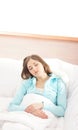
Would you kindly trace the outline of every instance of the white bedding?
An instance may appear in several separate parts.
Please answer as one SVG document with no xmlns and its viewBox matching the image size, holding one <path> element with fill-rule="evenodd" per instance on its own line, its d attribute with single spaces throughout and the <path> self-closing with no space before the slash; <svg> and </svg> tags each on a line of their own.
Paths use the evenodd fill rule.
<svg viewBox="0 0 78 130">
<path fill-rule="evenodd" d="M 63 122 L 63 116 L 62 118 L 58 118 L 54 116 L 51 112 L 45 111 L 48 116 L 48 119 L 42 119 L 31 114 L 27 113 L 23 111 L 14 112 L 10 112 L 4 111 L 6 112 L 1 112 L 0 115 L 0 120 L 2 121 L 6 121 L 5 125 L 4 125 L 2 130 L 10 130 L 8 129 L 12 127 L 12 130 L 14 127 L 14 130 L 16 126 L 18 130 L 18 128 L 21 124 L 21 127 L 26 127 L 30 129 L 31 130 L 50 130 L 54 129 L 54 130 L 56 129 L 58 125 L 57 123 L 59 122 L 59 124 L 60 130 L 61 130 L 63 126 L 62 127 L 62 122 L 60 126 L 60 121 Z M 27 94 L 24 99 L 22 103 L 22 105 L 24 104 L 28 105 L 32 103 L 36 102 L 40 101 L 39 102 L 43 101 L 46 102 L 50 102 L 50 100 L 49 100 L 46 98 L 45 98 L 42 96 L 34 94 Z"/>
<path fill-rule="evenodd" d="M 19 112 L 20 113 L 15 113 L 14 115 L 11 113 L 7 113 L 7 107 L 9 103 L 12 99 L 14 96 L 16 91 L 19 87 L 22 81 L 22 80 L 20 77 L 21 70 L 22 66 L 22 61 L 19 61 L 11 59 L 0 58 L 0 127 L 1 125 L 0 130 L 32 130 L 32 128 L 31 127 L 26 125 L 26 122 L 22 121 L 22 117 L 24 121 L 25 119 L 25 117 L 23 117 L 24 113 L 23 114 Z M 67 109 L 66 109 L 64 118 L 57 118 L 53 117 L 51 121 L 51 126 L 50 124 L 48 128 L 45 128 L 45 130 L 78 130 L 78 65 L 74 65 L 63 61 L 59 59 L 54 59 L 50 58 L 52 59 L 46 59 L 46 61 L 50 66 L 53 72 L 58 75 L 63 79 L 66 84 L 67 88 Z M 35 130 L 41 130 L 39 126 L 39 123 L 41 126 L 41 123 L 37 121 L 35 116 L 35 119 L 30 121 L 35 125 L 36 123 L 37 129 Z M 23 104 L 25 103 L 27 106 L 29 102 L 30 103 L 32 96 L 29 101 L 28 99 L 26 104 L 26 97 L 25 97 L 22 103 Z M 33 101 L 35 101 L 36 102 L 38 97 L 35 98 L 33 95 Z M 44 126 L 46 126 L 48 124 L 44 122 Z M 39 100 L 42 101 L 42 98 L 39 97 Z M 46 121 L 50 123 L 48 120 Z M 53 123 L 55 123 L 54 125 L 53 127 Z M 33 123 L 34 121 L 35 123 L 35 124 Z M 5 110 L 5 114 L 4 112 Z"/>
</svg>

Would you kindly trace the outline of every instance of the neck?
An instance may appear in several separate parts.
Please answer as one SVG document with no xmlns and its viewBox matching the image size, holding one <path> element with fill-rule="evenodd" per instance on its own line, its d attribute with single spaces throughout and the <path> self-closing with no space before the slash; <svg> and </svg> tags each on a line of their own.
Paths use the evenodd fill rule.
<svg viewBox="0 0 78 130">
<path fill-rule="evenodd" d="M 48 75 L 45 73 L 43 74 L 41 75 L 43 76 L 37 77 L 37 81 L 46 81 L 44 80 L 48 79 Z"/>
</svg>

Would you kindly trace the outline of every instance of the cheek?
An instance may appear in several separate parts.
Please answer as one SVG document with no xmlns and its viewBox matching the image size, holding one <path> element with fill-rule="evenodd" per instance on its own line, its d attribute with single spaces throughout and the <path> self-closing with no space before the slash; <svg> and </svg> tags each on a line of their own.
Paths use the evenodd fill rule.
<svg viewBox="0 0 78 130">
<path fill-rule="evenodd" d="M 42 67 L 41 65 L 39 69 L 41 70 L 42 73 L 44 70 L 43 65 Z"/>
<path fill-rule="evenodd" d="M 28 71 L 32 74 L 34 72 L 31 70 Z"/>
<path fill-rule="evenodd" d="M 34 73 L 32 69 L 30 72 L 29 70 L 30 74 L 32 74 L 34 77 Z"/>
</svg>

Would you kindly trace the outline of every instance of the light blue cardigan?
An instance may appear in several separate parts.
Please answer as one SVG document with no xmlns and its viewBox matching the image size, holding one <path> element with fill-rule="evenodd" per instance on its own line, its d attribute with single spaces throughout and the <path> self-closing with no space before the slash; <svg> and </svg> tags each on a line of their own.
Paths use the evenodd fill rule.
<svg viewBox="0 0 78 130">
<path fill-rule="evenodd" d="M 48 110 L 54 114 L 54 115 L 59 116 L 64 116 L 65 111 L 66 107 L 66 88 L 65 84 L 62 79 L 57 76 L 53 74 L 51 76 L 46 82 L 44 86 L 44 90 L 42 92 L 37 89 L 36 86 L 36 78 L 32 77 L 34 78 L 30 78 L 26 80 L 25 79 L 21 86 L 19 90 L 16 94 L 16 95 L 12 101 L 9 105 L 8 110 L 11 111 L 23 111 L 26 107 L 27 106 L 22 106 L 21 103 L 23 99 L 24 96 L 28 93 L 34 93 L 42 95 L 47 98 L 51 100 L 52 104 L 45 104 L 44 102 L 44 109 L 47 110 Z"/>
</svg>

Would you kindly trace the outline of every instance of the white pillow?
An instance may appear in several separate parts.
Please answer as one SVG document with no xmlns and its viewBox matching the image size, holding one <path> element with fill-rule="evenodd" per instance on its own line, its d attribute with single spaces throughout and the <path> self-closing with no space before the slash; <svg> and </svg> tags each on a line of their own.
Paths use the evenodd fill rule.
<svg viewBox="0 0 78 130">
<path fill-rule="evenodd" d="M 62 70 L 63 65 L 65 65 L 67 63 L 62 61 L 63 60 L 55 59 L 44 59 L 48 64 L 50 67 L 53 73 L 57 75 L 61 78 L 62 78 L 62 79 L 65 83 L 68 88 L 69 82 L 69 78 L 67 74 L 63 68 Z"/>
<path fill-rule="evenodd" d="M 22 79 L 21 78 L 21 73 L 22 63 L 18 60 L 6 58 L 0 58 L 0 96 L 9 96 L 7 97 L 12 96 L 15 94 L 16 89 L 20 84 Z"/>
<path fill-rule="evenodd" d="M 6 97 L 8 98 L 4 97 L 0 97 L 0 112 L 8 111 L 7 110 L 8 106 L 12 99 L 13 98 L 10 98 Z"/>
</svg>

